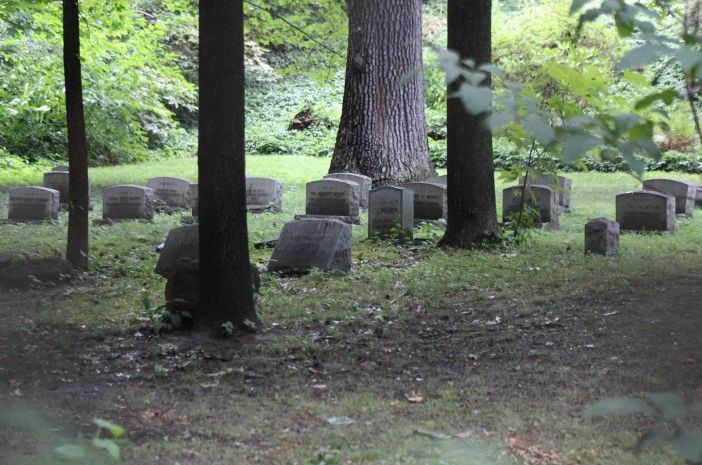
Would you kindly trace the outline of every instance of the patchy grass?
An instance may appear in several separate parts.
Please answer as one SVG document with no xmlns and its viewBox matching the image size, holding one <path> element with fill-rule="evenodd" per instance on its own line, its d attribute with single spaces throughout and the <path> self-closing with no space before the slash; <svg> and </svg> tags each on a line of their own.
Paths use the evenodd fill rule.
<svg viewBox="0 0 702 465">
<path fill-rule="evenodd" d="M 353 271 L 345 277 L 314 273 L 297 279 L 264 275 L 259 311 L 267 327 L 257 335 L 232 342 L 213 341 L 200 334 L 151 335 L 142 322 L 151 315 L 142 302 L 145 289 L 151 309 L 163 302 L 163 280 L 152 272 L 157 256 L 153 249 L 179 221 L 179 216 L 159 215 L 153 224 L 127 223 L 91 228 L 92 270 L 73 286 L 52 290 L 0 294 L 0 394 L 14 402 L 25 398 L 27 411 L 45 411 L 46 421 L 67 433 L 28 447 L 35 435 L 0 430 L 0 449 L 16 451 L 14 458 L 0 458 L 0 464 L 35 463 L 38 448 L 74 439 L 93 415 L 108 418 L 127 427 L 128 439 L 121 442 L 126 463 L 152 464 L 249 463 L 457 464 L 510 462 L 502 453 L 508 437 L 518 436 L 543 450 L 555 450 L 564 461 L 602 464 L 679 463 L 667 448 L 635 458 L 629 449 L 645 424 L 640 421 L 585 422 L 580 415 L 589 402 L 612 395 L 674 390 L 693 398 L 701 394 L 700 290 L 702 271 L 702 216 L 680 221 L 677 235 L 624 235 L 617 258 L 583 256 L 582 229 L 588 218 L 614 215 L 614 195 L 636 187 L 637 182 L 626 174 L 573 174 L 573 212 L 564 216 L 561 232 L 535 232 L 529 243 L 504 251 L 436 250 L 431 244 L 406 246 L 364 241 L 366 224 L 354 227 Z M 278 177 L 285 185 L 284 212 L 248 216 L 252 241 L 271 238 L 304 206 L 304 183 L 325 174 L 328 161 L 309 157 L 249 157 L 249 175 Z M 0 225 L 0 249 L 49 256 L 63 253 L 66 217 L 56 225 L 23 226 Z M 100 216 L 99 191 L 110 184 L 142 182 L 152 176 L 171 175 L 194 178 L 195 162 L 191 159 L 93 170 L 95 217 Z M 326 418 L 347 415 L 355 424 L 332 427 Z M 264 266 L 272 252 L 252 250 L 252 260 Z M 454 435 L 443 439 L 426 431 Z M 700 183 L 694 176 L 674 176 Z"/>
</svg>

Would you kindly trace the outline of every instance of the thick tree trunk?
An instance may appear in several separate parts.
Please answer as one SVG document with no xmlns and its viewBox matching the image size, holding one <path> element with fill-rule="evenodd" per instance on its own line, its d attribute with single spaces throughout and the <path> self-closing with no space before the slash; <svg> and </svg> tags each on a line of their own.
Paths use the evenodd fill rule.
<svg viewBox="0 0 702 465">
<path fill-rule="evenodd" d="M 63 23 L 65 94 L 67 117 L 69 166 L 70 170 L 69 187 L 69 216 L 66 257 L 76 269 L 85 270 L 89 267 L 88 221 L 89 199 L 88 161 L 82 86 L 80 55 L 79 14 L 79 7 L 78 0 L 63 0 Z"/>
<path fill-rule="evenodd" d="M 238 327 L 248 321 L 259 323 L 255 309 L 249 257 L 246 204 L 244 134 L 245 123 L 244 108 L 245 77 L 244 72 L 243 0 L 200 0 L 199 151 L 199 202 L 201 305 L 201 323 L 215 330 L 219 329 L 223 323 L 229 322 Z"/>
<path fill-rule="evenodd" d="M 341 120 L 330 172 L 351 171 L 372 177 L 375 185 L 424 180 L 436 176 L 429 155 L 424 113 L 425 109 L 422 64 L 421 27 L 421 0 L 348 0 L 349 34 L 345 89 Z"/>
<path fill-rule="evenodd" d="M 447 138 L 447 160 L 448 176 L 447 185 L 448 207 L 448 219 L 447 230 L 440 244 L 450 246 L 468 248 L 481 238 L 495 233 L 497 226 L 492 139 L 491 132 L 483 125 L 485 115 L 472 115 L 467 112 L 458 98 L 449 98 L 448 103 Z M 463 58 L 472 58 L 478 64 L 491 62 L 491 0 L 448 0 L 448 48 L 456 52 Z M 449 90 L 450 94 L 456 90 L 453 86 Z"/>
</svg>

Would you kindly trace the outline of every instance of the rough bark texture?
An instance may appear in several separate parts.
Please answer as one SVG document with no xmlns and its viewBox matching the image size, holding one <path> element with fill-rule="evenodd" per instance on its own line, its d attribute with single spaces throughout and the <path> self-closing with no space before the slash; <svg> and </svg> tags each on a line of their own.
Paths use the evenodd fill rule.
<svg viewBox="0 0 702 465">
<path fill-rule="evenodd" d="M 341 120 L 330 172 L 355 172 L 372 177 L 375 185 L 424 180 L 436 176 L 429 154 L 425 123 L 421 36 L 421 0 L 348 0 L 349 36 L 345 88 Z"/>
<path fill-rule="evenodd" d="M 479 239 L 496 231 L 497 227 L 492 136 L 489 130 L 483 125 L 484 115 L 471 115 L 463 107 L 460 99 L 452 98 L 448 100 L 447 137 L 447 159 L 448 221 L 446 233 L 441 242 L 442 245 L 469 248 Z M 463 58 L 472 58 L 478 63 L 486 63 L 491 61 L 491 0 L 448 0 L 448 48 L 455 51 Z M 450 88 L 448 92 L 454 92 L 456 88 Z"/>
<path fill-rule="evenodd" d="M 89 202 L 88 159 L 82 89 L 80 54 L 79 19 L 79 9 L 78 0 L 63 0 L 64 67 L 68 137 L 68 148 L 70 175 L 69 182 L 69 216 L 66 258 L 77 270 L 86 270 L 89 264 L 88 255 L 88 218 Z"/>
<path fill-rule="evenodd" d="M 257 323 L 250 269 L 246 209 L 244 141 L 244 64 L 243 1 L 200 0 L 200 44 L 199 181 L 199 201 L 201 304 L 200 323 L 216 330 L 224 323 L 230 322 L 239 327 L 247 320 Z"/>
</svg>

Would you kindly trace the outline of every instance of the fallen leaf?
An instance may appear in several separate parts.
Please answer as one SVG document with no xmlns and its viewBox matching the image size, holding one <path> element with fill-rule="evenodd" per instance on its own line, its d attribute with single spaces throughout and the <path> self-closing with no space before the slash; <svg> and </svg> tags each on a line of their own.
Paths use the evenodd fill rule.
<svg viewBox="0 0 702 465">
<path fill-rule="evenodd" d="M 406 399 L 411 403 L 421 403 L 425 400 L 423 396 L 419 392 L 411 391 L 410 395 L 405 395 Z"/>
</svg>

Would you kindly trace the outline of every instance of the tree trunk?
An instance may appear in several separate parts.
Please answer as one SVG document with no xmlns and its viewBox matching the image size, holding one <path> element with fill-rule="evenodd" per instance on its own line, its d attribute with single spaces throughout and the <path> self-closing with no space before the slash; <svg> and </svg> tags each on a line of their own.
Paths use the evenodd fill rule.
<svg viewBox="0 0 702 465">
<path fill-rule="evenodd" d="M 440 245 L 469 248 L 482 238 L 494 234 L 497 230 L 497 222 L 492 141 L 492 134 L 484 125 L 485 115 L 473 115 L 467 112 L 458 98 L 449 98 L 447 108 L 447 167 L 448 225 Z M 491 62 L 491 0 L 448 0 L 448 48 L 456 52 L 463 58 L 472 58 L 478 64 Z M 449 89 L 449 94 L 456 91 L 455 83 Z"/>
<path fill-rule="evenodd" d="M 221 330 L 221 325 L 230 321 L 234 326 L 241 326 L 248 321 L 259 324 L 255 309 L 249 257 L 246 203 L 244 133 L 245 126 L 244 105 L 245 78 L 244 71 L 243 0 L 200 0 L 199 28 L 200 32 L 199 117 L 199 217 L 201 301 L 200 323 L 215 330 Z"/>
<path fill-rule="evenodd" d="M 79 0 L 63 0 L 63 22 L 65 93 L 67 116 L 68 148 L 70 176 L 69 181 L 69 216 L 66 259 L 78 270 L 86 270 L 89 264 L 88 229 L 89 192 L 88 169 L 88 160 L 83 99 L 80 54 L 79 13 Z"/>
<path fill-rule="evenodd" d="M 371 177 L 376 185 L 425 180 L 436 175 L 429 155 L 424 113 L 425 109 L 422 64 L 421 27 L 421 0 L 348 0 L 349 33 L 345 88 L 341 120 L 330 172 L 355 172 Z"/>
</svg>

